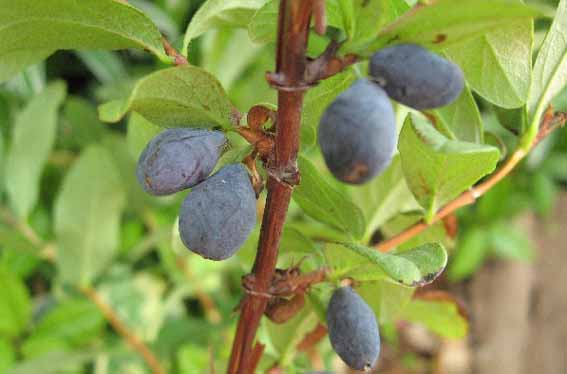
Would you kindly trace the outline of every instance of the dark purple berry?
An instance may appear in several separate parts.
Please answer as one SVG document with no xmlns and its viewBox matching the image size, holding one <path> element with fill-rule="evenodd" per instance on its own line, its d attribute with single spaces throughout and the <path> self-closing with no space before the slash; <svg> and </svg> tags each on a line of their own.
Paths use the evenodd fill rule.
<svg viewBox="0 0 567 374">
<path fill-rule="evenodd" d="M 154 195 L 168 195 L 191 187 L 203 181 L 213 170 L 226 144 L 226 138 L 222 132 L 187 128 L 177 128 L 163 131 L 149 142 L 139 158 L 137 170 L 137 179 L 147 193 Z"/>
<path fill-rule="evenodd" d="M 361 184 L 370 180 L 388 166 L 394 153 L 397 142 L 397 134 L 394 110 L 389 99 L 382 88 L 366 79 L 360 79 L 355 82 L 328 107 L 321 118 L 318 135 L 318 141 L 327 166 L 333 175 L 341 181 L 352 184 Z"/>
<path fill-rule="evenodd" d="M 179 219 L 179 231 L 181 239 L 185 246 L 192 251 L 208 259 L 221 260 L 231 257 L 243 244 L 256 224 L 256 195 L 245 167 L 240 164 L 232 164 L 224 167 L 215 174 L 193 188 L 182 204 Z"/>
<path fill-rule="evenodd" d="M 379 50 L 371 57 L 369 68 L 369 73 L 373 80 L 382 87 L 392 99 L 417 110 L 431 109 L 445 106 L 457 99 L 464 87 L 464 76 L 459 66 L 434 53 L 418 45 L 410 44 L 401 44 Z"/>
</svg>

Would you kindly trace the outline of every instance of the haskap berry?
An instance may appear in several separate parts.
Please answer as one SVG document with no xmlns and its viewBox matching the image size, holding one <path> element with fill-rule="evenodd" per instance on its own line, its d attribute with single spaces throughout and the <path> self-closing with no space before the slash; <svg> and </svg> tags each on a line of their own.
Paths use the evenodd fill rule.
<svg viewBox="0 0 567 374">
<path fill-rule="evenodd" d="M 375 316 L 372 310 L 358 294 L 350 287 L 341 287 L 334 291 L 329 303 L 327 311 L 327 324 L 330 341 L 333 349 L 346 364 L 353 369 L 358 370 L 367 370 L 373 368 L 377 361 L 380 351 L 380 338 L 379 331 Z"/>
<path fill-rule="evenodd" d="M 240 164 L 231 164 L 224 167 L 203 182 L 194 187 L 182 204 L 179 219 L 179 232 L 182 241 L 187 248 L 205 258 L 213 260 L 221 260 L 231 257 L 239 249 L 250 234 L 256 223 L 256 195 L 245 167 Z"/>
<path fill-rule="evenodd" d="M 355 82 L 344 92 L 340 94 L 324 113 L 320 121 L 318 136 L 318 141 L 327 166 L 333 175 L 338 179 L 346 183 L 359 184 L 365 183 L 382 171 L 389 165 L 397 143 L 397 134 L 394 110 L 388 97 L 382 88 L 366 79 L 360 79 Z"/>
<path fill-rule="evenodd" d="M 458 98 L 464 86 L 464 76 L 459 66 L 434 53 L 418 45 L 410 44 L 400 44 L 377 51 L 371 58 L 369 66 L 369 74 L 375 82 L 381 86 L 393 100 L 418 110 L 438 108 L 449 104 Z"/>
<path fill-rule="evenodd" d="M 187 128 L 177 128 L 163 131 L 150 141 L 139 158 L 137 169 L 137 179 L 147 193 L 154 195 L 168 195 L 191 187 L 203 181 L 213 170 L 225 147 L 227 140 L 222 132 Z"/>
</svg>

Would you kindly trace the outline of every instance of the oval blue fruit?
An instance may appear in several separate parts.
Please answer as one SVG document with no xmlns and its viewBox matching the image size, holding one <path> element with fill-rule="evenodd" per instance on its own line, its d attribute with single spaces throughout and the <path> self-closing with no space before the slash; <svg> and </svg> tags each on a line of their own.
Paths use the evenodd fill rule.
<svg viewBox="0 0 567 374">
<path fill-rule="evenodd" d="M 147 193 L 154 195 L 168 195 L 191 187 L 203 181 L 213 170 L 225 147 L 227 140 L 222 132 L 187 128 L 177 128 L 163 131 L 150 141 L 139 158 L 137 169 L 137 179 Z"/>
<path fill-rule="evenodd" d="M 370 58 L 369 73 L 373 80 L 382 87 L 392 99 L 412 108 L 420 110 L 438 108 L 449 104 L 457 99 L 464 87 L 464 76 L 458 65 L 418 45 L 410 44 L 401 44 L 379 50 Z"/>
<path fill-rule="evenodd" d="M 367 370 L 374 367 L 377 361 L 380 351 L 380 338 L 379 331 L 375 316 L 372 310 L 358 294 L 350 287 L 341 287 L 334 291 L 329 303 L 327 311 L 327 324 L 330 341 L 333 349 L 344 362 L 350 367 L 357 370 Z"/>
<path fill-rule="evenodd" d="M 182 204 L 179 219 L 179 232 L 182 241 L 187 248 L 205 258 L 215 260 L 221 260 L 231 257 L 242 245 L 248 237 L 256 224 L 256 195 L 245 167 L 240 164 L 231 164 L 224 167 L 215 174 L 193 188 Z"/>
<path fill-rule="evenodd" d="M 355 82 L 344 92 L 340 94 L 326 110 L 321 118 L 318 135 L 318 141 L 327 166 L 333 175 L 338 179 L 346 183 L 359 184 L 365 183 L 382 171 L 389 165 L 397 144 L 397 134 L 394 110 L 388 97 L 383 89 L 366 79 L 360 79 Z"/>
</svg>

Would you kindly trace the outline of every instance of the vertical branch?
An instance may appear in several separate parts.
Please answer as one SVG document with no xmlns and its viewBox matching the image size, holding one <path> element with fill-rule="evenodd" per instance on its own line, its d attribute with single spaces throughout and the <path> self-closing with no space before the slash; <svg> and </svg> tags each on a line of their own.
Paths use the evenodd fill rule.
<svg viewBox="0 0 567 374">
<path fill-rule="evenodd" d="M 312 9 L 312 1 L 302 0 L 281 0 L 279 10 L 276 73 L 271 75 L 269 80 L 278 90 L 278 107 L 274 154 L 265 165 L 270 176 L 267 183 L 268 195 L 261 231 L 258 250 L 252 273 L 253 288 L 249 290 L 241 305 L 241 313 L 234 341 L 228 370 L 229 374 L 251 374 L 254 359 L 252 348 L 257 329 L 269 299 L 268 290 L 274 274 L 278 253 L 279 244 L 293 187 L 298 181 L 299 174 L 295 163 L 299 149 L 299 140 L 301 116 L 305 86 L 304 78 L 307 61 L 305 56 Z"/>
</svg>

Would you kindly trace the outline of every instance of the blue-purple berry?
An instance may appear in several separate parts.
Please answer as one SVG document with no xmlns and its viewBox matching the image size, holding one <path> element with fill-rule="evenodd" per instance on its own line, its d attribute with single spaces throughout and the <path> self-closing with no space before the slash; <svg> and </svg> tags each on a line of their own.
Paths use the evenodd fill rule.
<svg viewBox="0 0 567 374">
<path fill-rule="evenodd" d="M 325 161 L 328 168 L 335 177 L 341 181 L 352 184 L 361 184 L 367 182 L 381 172 L 389 165 L 395 150 L 397 142 L 397 134 L 394 110 L 388 97 L 382 88 L 366 79 L 360 79 L 355 82 L 344 92 L 340 94 L 326 110 L 321 118 L 318 134 L 318 141 Z"/>
<path fill-rule="evenodd" d="M 150 141 L 139 158 L 137 169 L 137 179 L 147 193 L 158 196 L 171 194 L 191 187 L 203 181 L 213 170 L 224 149 L 227 140 L 222 132 L 187 128 L 177 128 L 163 131 Z"/>
<path fill-rule="evenodd" d="M 375 316 L 372 310 L 358 294 L 350 287 L 341 287 L 334 291 L 329 303 L 327 311 L 327 324 L 330 341 L 333 349 L 344 362 L 353 369 L 360 370 L 367 370 L 373 368 L 377 362 L 380 351 L 380 338 L 378 326 Z"/>
<path fill-rule="evenodd" d="M 256 223 L 256 195 L 248 174 L 244 166 L 240 164 L 231 164 L 224 167 L 203 182 L 194 187 L 182 204 L 179 219 L 179 232 L 182 241 L 187 248 L 205 258 L 213 260 L 223 260 L 233 256 L 249 236 Z"/>
<path fill-rule="evenodd" d="M 377 51 L 371 58 L 369 66 L 369 74 L 375 82 L 381 86 L 393 100 L 410 107 L 420 110 L 438 108 L 448 105 L 457 99 L 464 87 L 464 76 L 458 65 L 418 45 L 412 44 L 400 44 Z"/>
</svg>

